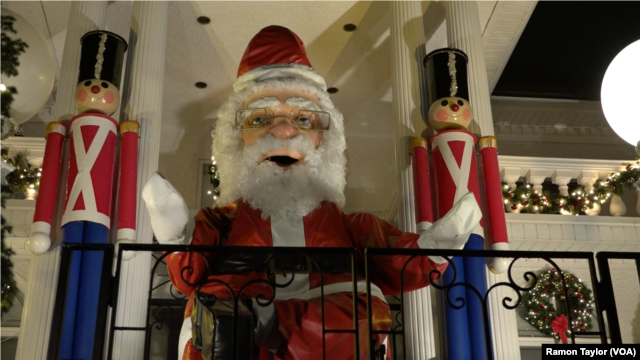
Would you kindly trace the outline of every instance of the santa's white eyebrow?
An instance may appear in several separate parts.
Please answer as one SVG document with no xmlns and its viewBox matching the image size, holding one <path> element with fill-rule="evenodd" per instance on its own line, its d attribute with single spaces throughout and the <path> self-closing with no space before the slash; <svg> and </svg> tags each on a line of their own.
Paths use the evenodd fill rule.
<svg viewBox="0 0 640 360">
<path fill-rule="evenodd" d="M 311 110 L 319 111 L 321 110 L 319 106 L 317 104 L 310 100 L 306 98 L 302 97 L 291 97 L 286 100 L 286 104 L 292 106 L 293 106 L 304 109 Z"/>
<path fill-rule="evenodd" d="M 266 108 L 273 107 L 277 106 L 281 104 L 280 100 L 276 97 L 265 97 L 256 100 L 246 106 L 248 108 Z"/>
</svg>

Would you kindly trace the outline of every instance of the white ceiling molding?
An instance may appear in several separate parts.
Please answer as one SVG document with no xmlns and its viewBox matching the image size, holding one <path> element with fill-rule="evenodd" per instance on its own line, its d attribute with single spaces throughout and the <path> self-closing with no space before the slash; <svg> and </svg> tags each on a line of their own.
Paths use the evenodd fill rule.
<svg viewBox="0 0 640 360">
<path fill-rule="evenodd" d="M 491 16 L 482 36 L 489 87 L 489 91 L 492 93 L 511 55 L 535 8 L 537 1 L 498 1 Z"/>
</svg>

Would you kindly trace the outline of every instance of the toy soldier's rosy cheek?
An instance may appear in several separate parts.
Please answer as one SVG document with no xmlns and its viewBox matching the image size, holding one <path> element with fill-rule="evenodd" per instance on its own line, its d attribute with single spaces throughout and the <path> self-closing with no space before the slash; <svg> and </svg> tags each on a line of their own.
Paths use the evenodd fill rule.
<svg viewBox="0 0 640 360">
<path fill-rule="evenodd" d="M 85 101 L 87 97 L 87 93 L 86 89 L 81 89 L 78 93 L 77 97 L 80 102 L 84 102 Z"/>
<path fill-rule="evenodd" d="M 448 115 L 446 111 L 441 109 L 436 113 L 436 117 L 438 121 L 445 121 L 448 119 Z"/>
<path fill-rule="evenodd" d="M 471 117 L 471 113 L 470 108 L 469 110 L 468 108 L 463 111 L 463 118 L 468 121 Z"/>
<path fill-rule="evenodd" d="M 115 100 L 115 95 L 113 92 L 109 91 L 107 91 L 104 96 L 105 102 L 108 104 L 110 104 L 114 102 Z"/>
</svg>

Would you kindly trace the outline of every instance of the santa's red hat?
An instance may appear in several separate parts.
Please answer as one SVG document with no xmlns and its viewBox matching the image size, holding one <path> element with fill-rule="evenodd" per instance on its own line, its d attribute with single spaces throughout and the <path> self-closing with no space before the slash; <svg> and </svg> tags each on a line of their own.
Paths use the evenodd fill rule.
<svg viewBox="0 0 640 360">
<path fill-rule="evenodd" d="M 319 88 L 323 93 L 327 88 L 325 80 L 313 68 L 307 56 L 303 42 L 295 33 L 285 27 L 273 25 L 264 28 L 253 37 L 246 48 L 238 69 L 237 80 L 234 85 L 234 91 L 238 93 L 254 83 L 275 79 L 285 80 L 289 79 L 302 81 Z"/>
</svg>

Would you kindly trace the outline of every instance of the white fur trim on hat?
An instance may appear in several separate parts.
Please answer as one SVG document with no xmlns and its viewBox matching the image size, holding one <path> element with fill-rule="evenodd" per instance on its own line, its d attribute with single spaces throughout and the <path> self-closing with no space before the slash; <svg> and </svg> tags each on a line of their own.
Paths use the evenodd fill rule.
<svg viewBox="0 0 640 360">
<path fill-rule="evenodd" d="M 307 66 L 298 64 L 276 64 L 272 65 L 259 67 L 245 73 L 239 77 L 234 84 L 234 91 L 237 93 L 247 88 L 252 83 L 261 82 L 273 79 L 299 79 L 309 81 L 323 91 L 326 91 L 327 87 L 324 78 L 313 69 Z"/>
</svg>

